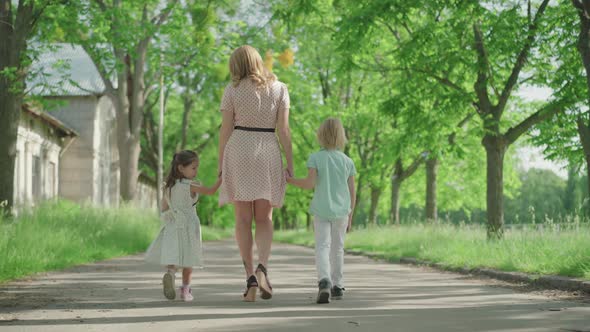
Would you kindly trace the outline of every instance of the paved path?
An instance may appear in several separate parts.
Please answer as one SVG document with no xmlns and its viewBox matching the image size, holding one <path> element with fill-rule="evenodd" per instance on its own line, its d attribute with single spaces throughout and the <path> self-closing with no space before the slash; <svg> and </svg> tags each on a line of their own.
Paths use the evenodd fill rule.
<svg viewBox="0 0 590 332">
<path fill-rule="evenodd" d="M 269 271 L 275 288 L 275 296 L 271 301 L 240 302 L 244 284 L 237 248 L 232 241 L 205 242 L 205 252 L 208 265 L 203 271 L 196 271 L 193 282 L 196 300 L 191 303 L 165 300 L 161 292 L 161 272 L 142 264 L 141 255 L 121 258 L 78 267 L 0 286 L 0 332 L 25 331 L 63 332 L 99 331 L 357 331 L 590 331 L 590 305 L 579 301 L 557 301 L 540 295 L 517 293 L 508 288 L 494 287 L 465 276 L 402 265 L 379 262 L 361 256 L 346 256 L 345 271 L 347 290 L 344 300 L 325 305 L 315 305 L 315 274 L 312 249 L 275 243 Z"/>
</svg>

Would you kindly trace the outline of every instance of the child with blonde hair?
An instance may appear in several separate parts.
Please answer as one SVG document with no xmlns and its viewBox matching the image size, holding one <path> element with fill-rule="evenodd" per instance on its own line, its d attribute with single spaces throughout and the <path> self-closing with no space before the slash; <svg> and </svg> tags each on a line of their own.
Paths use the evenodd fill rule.
<svg viewBox="0 0 590 332">
<path fill-rule="evenodd" d="M 355 205 L 355 189 L 354 178 L 356 171 L 353 161 L 342 152 L 346 143 L 345 131 L 340 120 L 333 118 L 329 118 L 322 123 L 317 134 L 321 150 L 311 155 L 307 161 L 308 177 L 299 179 L 287 176 L 287 182 L 303 189 L 315 189 L 309 212 L 314 215 L 315 251 L 319 290 L 316 303 L 329 303 L 331 299 L 342 299 L 344 288 L 342 283 L 345 234 L 351 229 L 353 212 Z"/>
<path fill-rule="evenodd" d="M 186 150 L 174 154 L 171 163 L 170 171 L 165 181 L 162 206 L 162 219 L 164 223 L 159 234 L 148 249 L 145 258 L 147 262 L 167 266 L 167 270 L 162 279 L 164 297 L 171 300 L 176 299 L 175 278 L 176 268 L 182 268 L 182 287 L 180 287 L 180 299 L 184 301 L 192 301 L 193 297 L 190 285 L 193 267 L 202 267 L 202 252 L 200 220 L 196 212 L 195 206 L 200 194 L 213 195 L 221 184 L 221 178 L 211 187 L 206 187 L 197 182 L 193 181 L 197 174 L 199 163 L 198 155 L 194 151 Z"/>
</svg>

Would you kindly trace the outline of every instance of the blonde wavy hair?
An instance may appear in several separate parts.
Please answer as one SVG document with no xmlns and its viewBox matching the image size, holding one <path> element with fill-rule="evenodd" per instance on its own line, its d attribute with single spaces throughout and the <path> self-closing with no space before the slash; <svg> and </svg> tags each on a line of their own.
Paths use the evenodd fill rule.
<svg viewBox="0 0 590 332">
<path fill-rule="evenodd" d="M 249 78 L 258 86 L 266 86 L 268 85 L 277 79 L 275 75 L 268 70 L 263 64 L 262 58 L 256 49 L 248 45 L 244 45 L 234 50 L 230 58 L 229 64 L 229 68 L 234 86 L 238 86 L 242 79 Z"/>
<path fill-rule="evenodd" d="M 336 118 L 328 118 L 321 124 L 317 132 L 317 135 L 320 145 L 321 146 L 326 149 L 337 149 L 342 151 L 346 145 L 347 141 L 344 128 L 340 120 Z"/>
</svg>

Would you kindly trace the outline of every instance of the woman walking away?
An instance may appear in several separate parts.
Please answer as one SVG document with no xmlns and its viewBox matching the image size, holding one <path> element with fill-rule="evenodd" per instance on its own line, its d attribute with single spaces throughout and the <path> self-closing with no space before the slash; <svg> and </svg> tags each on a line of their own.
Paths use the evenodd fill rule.
<svg viewBox="0 0 590 332">
<path fill-rule="evenodd" d="M 219 171 L 222 181 L 219 199 L 220 206 L 229 203 L 234 205 L 235 217 L 235 235 L 243 263 L 247 280 L 243 300 L 251 302 L 255 300 L 258 287 L 263 299 L 270 299 L 273 293 L 269 277 L 269 259 L 273 234 L 272 210 L 283 205 L 286 184 L 281 153 L 281 145 L 285 154 L 287 164 L 286 171 L 290 176 L 293 172 L 291 139 L 288 120 L 290 101 L 286 85 L 278 81 L 276 77 L 265 68 L 259 53 L 253 47 L 245 45 L 238 48 L 231 55 L 229 65 L 232 81 L 225 89 L 221 104 L 222 122 L 219 141 Z M 258 250 L 258 265 L 254 269 L 253 250 L 254 241 Z M 256 224 L 256 231 L 254 240 L 252 233 L 252 219 Z"/>
</svg>

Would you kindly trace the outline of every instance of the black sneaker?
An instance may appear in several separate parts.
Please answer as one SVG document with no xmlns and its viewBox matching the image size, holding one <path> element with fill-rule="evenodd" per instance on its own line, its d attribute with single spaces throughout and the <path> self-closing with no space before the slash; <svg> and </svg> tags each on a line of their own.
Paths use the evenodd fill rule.
<svg viewBox="0 0 590 332">
<path fill-rule="evenodd" d="M 338 300 L 342 299 L 343 295 L 343 290 L 344 292 L 345 288 L 341 288 L 337 286 L 333 286 L 331 289 L 331 298 L 337 300 Z"/>
<path fill-rule="evenodd" d="M 331 282 L 327 279 L 323 279 L 319 281 L 318 286 L 319 289 L 317 297 L 316 303 L 320 304 L 329 303 L 330 301 L 330 294 Z"/>
</svg>

